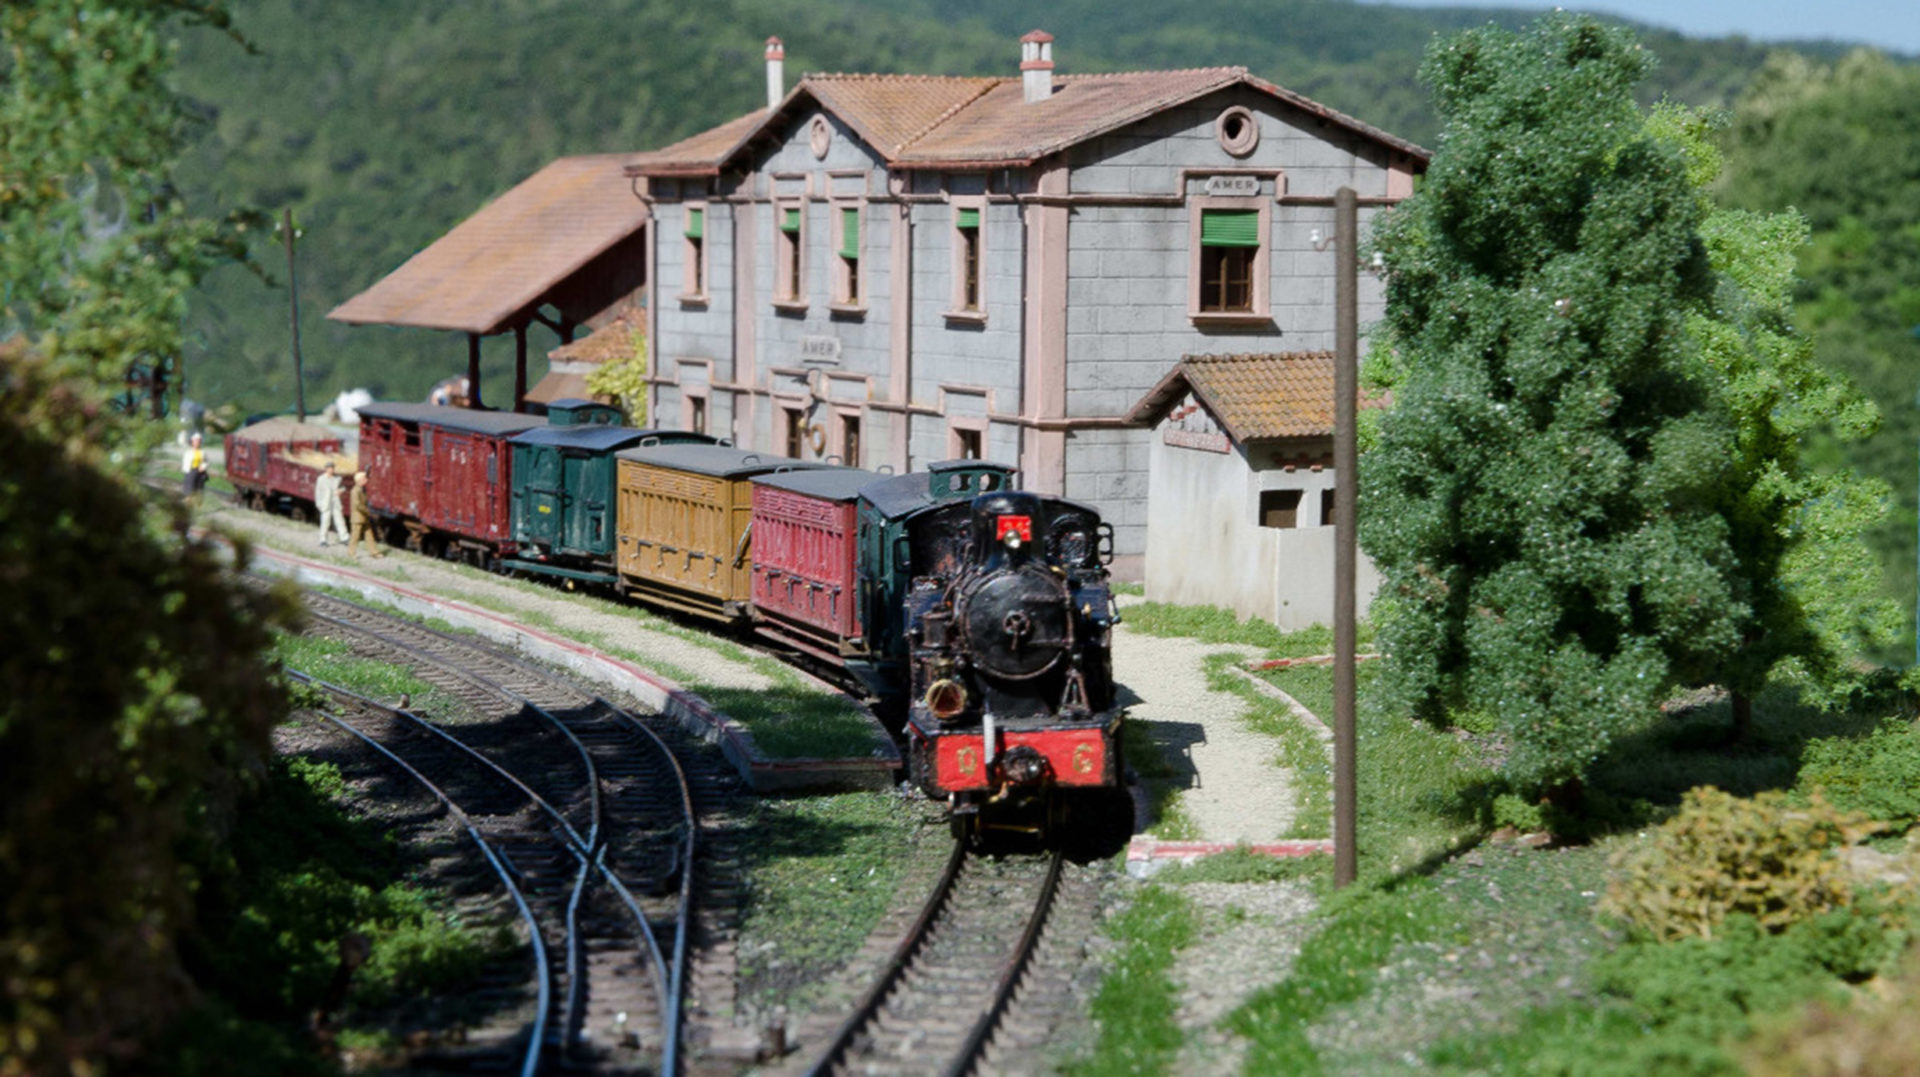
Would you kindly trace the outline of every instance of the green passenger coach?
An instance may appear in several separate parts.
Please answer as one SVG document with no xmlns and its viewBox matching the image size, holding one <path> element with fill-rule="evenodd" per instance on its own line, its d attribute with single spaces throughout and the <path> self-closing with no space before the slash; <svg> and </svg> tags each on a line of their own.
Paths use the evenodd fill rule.
<svg viewBox="0 0 1920 1077">
<path fill-rule="evenodd" d="M 617 583 L 614 561 L 616 526 L 617 451 L 647 444 L 688 443 L 711 444 L 716 440 L 706 435 L 673 430 L 634 428 L 619 425 L 621 416 L 615 407 L 573 399 L 554 402 L 548 409 L 548 424 L 512 438 L 511 532 L 517 555 L 503 563 L 508 569 L 608 585 Z"/>
</svg>

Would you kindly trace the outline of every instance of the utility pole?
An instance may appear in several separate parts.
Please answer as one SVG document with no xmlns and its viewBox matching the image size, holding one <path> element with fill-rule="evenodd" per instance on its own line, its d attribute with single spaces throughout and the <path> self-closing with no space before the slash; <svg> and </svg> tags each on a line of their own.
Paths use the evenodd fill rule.
<svg viewBox="0 0 1920 1077">
<path fill-rule="evenodd" d="M 283 209 L 282 228 L 287 258 L 292 353 L 296 382 L 296 420 L 304 423 L 306 412 L 304 401 L 304 385 L 300 339 L 296 273 L 295 264 L 295 232 L 290 207 Z"/>
<path fill-rule="evenodd" d="M 1356 433 L 1358 380 L 1357 333 L 1357 198 L 1353 189 L 1342 186 L 1335 194 L 1336 279 L 1335 284 L 1335 421 L 1334 425 L 1335 509 L 1334 709 L 1335 883 L 1341 888 L 1355 881 L 1357 874 L 1357 787 L 1355 710 L 1357 437 Z"/>
</svg>

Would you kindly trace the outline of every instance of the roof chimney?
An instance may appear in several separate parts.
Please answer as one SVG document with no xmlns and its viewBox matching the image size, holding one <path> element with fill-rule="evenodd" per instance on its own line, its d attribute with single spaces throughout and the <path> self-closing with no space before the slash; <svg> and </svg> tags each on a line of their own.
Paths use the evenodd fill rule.
<svg viewBox="0 0 1920 1077">
<path fill-rule="evenodd" d="M 1046 100 L 1051 96 L 1053 63 L 1051 54 L 1054 37 L 1043 30 L 1035 29 L 1021 38 L 1022 56 L 1021 66 L 1024 102 L 1031 103 Z"/>
<path fill-rule="evenodd" d="M 774 36 L 767 39 L 765 52 L 767 79 L 767 106 L 769 110 L 776 108 L 784 97 L 784 48 L 781 38 Z"/>
</svg>

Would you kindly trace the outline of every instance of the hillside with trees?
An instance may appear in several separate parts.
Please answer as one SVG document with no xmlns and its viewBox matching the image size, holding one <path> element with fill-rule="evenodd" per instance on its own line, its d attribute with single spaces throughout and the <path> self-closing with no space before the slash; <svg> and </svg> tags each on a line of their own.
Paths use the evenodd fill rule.
<svg viewBox="0 0 1920 1077">
<path fill-rule="evenodd" d="M 1036 16 L 1013 3 L 957 4 L 947 0 L 850 0 L 804 6 L 733 0 L 690 7 L 632 0 L 597 5 L 490 0 L 440 10 L 351 0 L 330 4 L 258 0 L 237 5 L 234 20 L 255 51 L 237 58 L 218 33 L 190 34 L 181 55 L 181 86 L 201 107 L 203 134 L 179 175 L 188 198 L 296 214 L 302 334 L 310 402 L 361 385 L 384 398 L 421 398 L 434 381 L 464 368 L 465 344 L 448 333 L 334 326 L 323 315 L 556 156 L 653 148 L 758 107 L 764 93 L 763 42 L 771 34 L 786 40 L 789 83 L 808 71 L 922 72 L 969 75 L 1013 73 L 1017 40 Z M 1514 12 L 1400 9 L 1331 0 L 1296 0 L 1285 4 L 1228 4 L 1176 10 L 1137 4 L 1070 3 L 1046 12 L 1063 73 L 1235 64 L 1418 142 L 1430 142 L 1438 127 L 1414 72 L 1431 34 L 1493 19 L 1513 27 L 1524 19 Z M 224 270 L 203 290 L 195 307 L 186 359 L 192 397 L 249 411 L 293 404 L 284 255 L 267 232 L 256 251 L 269 283 L 240 269 Z M 1726 103 L 1760 65 L 1766 50 L 1740 41 L 1698 42 L 1656 33 L 1647 40 L 1662 62 L 1644 90 L 1699 104 Z M 508 369 L 510 343 L 496 338 L 485 354 L 489 379 Z"/>
</svg>

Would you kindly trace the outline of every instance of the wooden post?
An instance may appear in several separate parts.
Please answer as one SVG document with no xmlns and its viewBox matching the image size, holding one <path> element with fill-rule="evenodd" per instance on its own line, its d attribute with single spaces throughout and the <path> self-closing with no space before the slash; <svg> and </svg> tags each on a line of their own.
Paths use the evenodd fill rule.
<svg viewBox="0 0 1920 1077">
<path fill-rule="evenodd" d="M 515 325 L 516 357 L 516 366 L 513 411 L 518 412 L 523 411 L 527 388 L 527 324 L 523 321 Z"/>
<path fill-rule="evenodd" d="M 1335 512 L 1334 713 L 1335 885 L 1350 885 L 1357 876 L 1357 802 L 1355 705 L 1356 575 L 1356 424 L 1358 382 L 1357 331 L 1357 200 L 1353 189 L 1343 186 L 1335 194 L 1336 277 L 1335 286 Z"/>
<path fill-rule="evenodd" d="M 296 382 L 296 417 L 298 422 L 304 422 L 305 416 L 303 368 L 298 316 L 297 283 L 295 264 L 295 239 L 293 219 L 290 208 L 283 208 L 282 228 L 287 258 L 292 356 Z"/>
<path fill-rule="evenodd" d="M 482 407 L 480 374 L 481 339 L 478 333 L 469 333 L 468 382 L 468 407 L 475 409 Z"/>
</svg>

